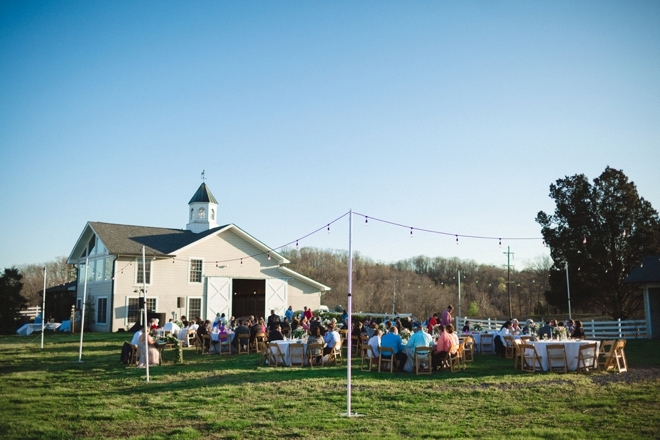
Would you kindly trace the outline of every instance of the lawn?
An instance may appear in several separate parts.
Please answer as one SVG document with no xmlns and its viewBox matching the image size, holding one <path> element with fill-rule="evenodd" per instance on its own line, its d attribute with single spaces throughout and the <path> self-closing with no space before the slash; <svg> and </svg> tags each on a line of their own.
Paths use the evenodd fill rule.
<svg viewBox="0 0 660 440">
<path fill-rule="evenodd" d="M 164 366 L 150 368 L 151 382 L 145 383 L 145 370 L 119 364 L 121 344 L 130 338 L 125 334 L 85 334 L 82 363 L 77 363 L 79 335 L 46 334 L 45 349 L 39 349 L 40 337 L 1 336 L 0 341 L 0 437 L 6 439 L 130 438 L 143 439 L 256 438 L 448 438 L 550 438 L 554 440 L 584 438 L 660 438 L 660 340 L 629 341 L 626 350 L 631 370 L 627 373 L 560 374 L 550 373 L 527 374 L 513 369 L 513 361 L 479 354 L 463 373 L 444 372 L 429 376 L 361 372 L 354 364 L 352 409 L 364 417 L 347 418 L 340 415 L 346 412 L 346 366 L 315 368 L 260 367 L 258 354 L 223 356 L 196 355 L 193 349 L 184 349 L 184 364 L 174 364 L 174 352 L 166 352 Z"/>
</svg>

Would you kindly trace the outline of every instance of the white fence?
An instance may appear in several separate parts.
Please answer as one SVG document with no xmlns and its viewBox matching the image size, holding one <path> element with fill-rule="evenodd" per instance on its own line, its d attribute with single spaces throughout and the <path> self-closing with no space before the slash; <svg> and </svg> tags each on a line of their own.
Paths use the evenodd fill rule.
<svg viewBox="0 0 660 440">
<path fill-rule="evenodd" d="M 33 307 L 29 307 L 25 310 L 23 310 L 19 311 L 20 315 L 29 317 L 34 318 L 41 313 L 41 307 L 39 306 L 35 306 Z"/>
<path fill-rule="evenodd" d="M 619 319 L 615 321 L 582 321 L 584 331 L 587 338 L 594 339 L 633 339 L 648 338 L 647 329 L 645 320 L 627 320 L 623 321 Z M 456 326 L 459 332 L 463 327 L 466 321 L 470 321 L 472 327 L 478 322 L 482 327 L 484 331 L 490 331 L 499 330 L 505 321 L 500 321 L 493 319 L 471 319 L 458 317 L 456 320 Z M 520 322 L 521 327 L 525 325 L 525 322 Z"/>
</svg>

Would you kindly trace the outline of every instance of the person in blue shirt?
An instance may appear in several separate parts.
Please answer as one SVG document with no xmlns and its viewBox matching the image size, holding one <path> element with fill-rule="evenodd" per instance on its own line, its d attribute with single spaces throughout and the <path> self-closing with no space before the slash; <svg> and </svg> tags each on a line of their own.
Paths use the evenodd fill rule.
<svg viewBox="0 0 660 440">
<path fill-rule="evenodd" d="M 413 334 L 405 345 L 414 351 L 415 347 L 431 347 L 433 344 L 433 338 L 427 333 L 423 332 L 420 323 L 415 323 L 413 326 L 414 333 Z"/>
<path fill-rule="evenodd" d="M 294 313 L 292 309 L 292 306 L 289 306 L 285 313 L 285 319 L 290 323 L 291 323 L 293 319 Z"/>
<path fill-rule="evenodd" d="M 393 350 L 395 359 L 399 362 L 399 366 L 398 371 L 403 373 L 407 359 L 407 355 L 403 351 L 404 346 L 401 338 L 398 334 L 398 330 L 396 326 L 392 326 L 387 334 L 382 336 L 381 341 L 381 348 L 384 347 L 392 348 Z"/>
</svg>

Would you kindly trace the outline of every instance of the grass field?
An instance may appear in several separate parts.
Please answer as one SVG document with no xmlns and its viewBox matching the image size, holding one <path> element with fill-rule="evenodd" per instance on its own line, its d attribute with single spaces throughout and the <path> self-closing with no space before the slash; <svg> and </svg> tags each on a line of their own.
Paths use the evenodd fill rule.
<svg viewBox="0 0 660 440">
<path fill-rule="evenodd" d="M 174 364 L 174 351 L 166 352 L 163 366 L 151 368 L 151 382 L 145 383 L 145 370 L 119 364 L 121 344 L 129 337 L 125 334 L 85 334 L 82 363 L 77 363 L 79 335 L 47 334 L 44 351 L 39 348 L 40 337 L 0 336 L 0 439 L 135 438 L 146 439 L 275 438 L 520 438 L 576 439 L 583 438 L 660 438 L 660 340 L 629 341 L 626 349 L 631 371 L 623 374 L 607 373 L 558 375 L 554 373 L 530 374 L 514 370 L 513 361 L 479 354 L 463 373 L 444 372 L 428 376 L 361 372 L 354 364 L 352 409 L 365 417 L 345 418 L 340 415 L 346 412 L 346 367 L 296 368 L 259 366 L 259 355 L 197 356 L 193 349 L 184 349 L 184 364 Z"/>
</svg>

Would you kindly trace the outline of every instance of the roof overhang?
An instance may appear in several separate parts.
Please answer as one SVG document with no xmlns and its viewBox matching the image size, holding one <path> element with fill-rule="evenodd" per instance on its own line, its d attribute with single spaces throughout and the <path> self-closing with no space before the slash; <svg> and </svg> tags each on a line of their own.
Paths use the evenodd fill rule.
<svg viewBox="0 0 660 440">
<path fill-rule="evenodd" d="M 320 283 L 296 272 L 286 267 L 282 266 L 278 269 L 283 273 L 297 279 L 307 284 L 315 287 L 322 291 L 330 291 L 331 288 Z"/>
</svg>

